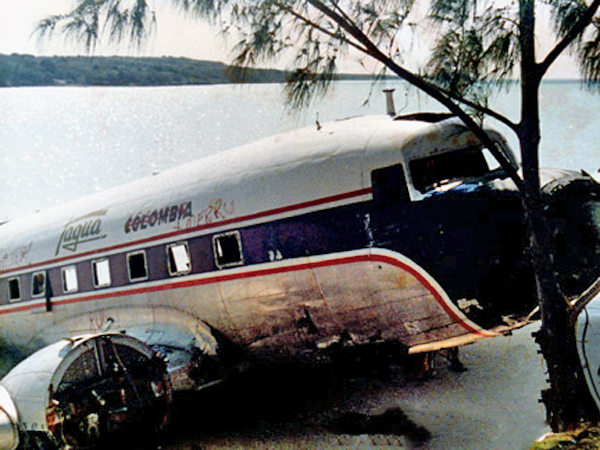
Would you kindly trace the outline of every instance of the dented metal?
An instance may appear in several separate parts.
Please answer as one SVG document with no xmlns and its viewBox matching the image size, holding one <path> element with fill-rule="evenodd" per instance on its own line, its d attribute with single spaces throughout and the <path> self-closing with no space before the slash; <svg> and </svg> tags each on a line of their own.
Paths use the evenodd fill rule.
<svg viewBox="0 0 600 450">
<path fill-rule="evenodd" d="M 290 359 L 351 346 L 396 343 L 408 353 L 437 351 L 504 334 L 527 323 L 536 304 L 523 210 L 518 189 L 463 123 L 447 116 L 420 114 L 408 116 L 355 118 L 284 133 L 112 190 L 3 225 L 0 230 L 0 337 L 13 344 L 56 354 L 40 361 L 60 363 L 55 345 L 67 346 L 62 337 L 113 332 L 135 339 L 166 357 L 170 382 L 175 390 L 198 390 L 226 379 L 230 372 L 244 366 L 249 355 Z M 587 174 L 560 170 L 542 170 L 541 174 L 550 225 L 557 250 L 556 269 L 567 294 L 581 291 L 600 267 L 600 209 L 598 184 Z M 36 418 L 19 418 L 32 431 L 52 434 L 45 409 L 52 406 L 44 389 L 55 388 L 51 376 L 39 388 L 34 384 Z M 73 415 L 85 430 L 99 430 L 104 419 L 100 410 Z M 490 137 L 515 168 L 519 167 L 503 136 L 490 129 Z M 11 414 L 0 412 L 0 427 L 11 442 Z M 98 389 L 85 387 L 96 405 L 108 401 Z M 10 394 L 17 406 L 35 402 L 16 390 Z M 51 397 L 62 405 L 67 402 L 56 389 Z"/>
</svg>

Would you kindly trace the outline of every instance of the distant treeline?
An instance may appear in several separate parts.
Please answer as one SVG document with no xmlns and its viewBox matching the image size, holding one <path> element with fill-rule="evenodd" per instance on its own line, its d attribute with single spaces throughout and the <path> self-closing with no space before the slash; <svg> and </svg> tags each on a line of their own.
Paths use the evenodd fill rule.
<svg viewBox="0 0 600 450">
<path fill-rule="evenodd" d="M 0 87 L 44 86 L 157 86 L 237 83 L 241 81 L 240 70 L 219 62 L 194 60 L 186 58 L 164 57 L 96 57 L 72 56 L 37 57 L 29 55 L 11 54 L 13 55 L 0 55 Z M 284 71 L 265 69 L 248 69 L 244 81 L 250 83 L 275 83 L 285 81 L 290 74 Z M 368 77 L 357 75 L 340 75 L 340 79 L 363 79 Z"/>
</svg>

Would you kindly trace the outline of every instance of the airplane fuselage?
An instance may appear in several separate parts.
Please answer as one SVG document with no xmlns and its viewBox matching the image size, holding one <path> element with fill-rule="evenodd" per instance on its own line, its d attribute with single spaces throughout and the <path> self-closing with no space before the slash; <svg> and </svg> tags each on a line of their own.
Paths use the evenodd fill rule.
<svg viewBox="0 0 600 450">
<path fill-rule="evenodd" d="M 132 335 L 149 344 L 167 348 L 195 349 L 206 355 L 218 355 L 222 347 L 221 337 L 250 353 L 290 357 L 340 344 L 353 345 L 395 341 L 412 353 L 452 347 L 506 331 L 534 308 L 524 241 L 524 227 L 518 191 L 509 180 L 490 167 L 477 140 L 458 122 L 448 119 L 438 123 L 375 117 L 342 121 L 282 134 L 78 201 L 0 226 L 0 337 L 33 350 L 65 337 L 108 329 Z M 509 158 L 513 158 L 500 134 L 491 134 Z"/>
</svg>

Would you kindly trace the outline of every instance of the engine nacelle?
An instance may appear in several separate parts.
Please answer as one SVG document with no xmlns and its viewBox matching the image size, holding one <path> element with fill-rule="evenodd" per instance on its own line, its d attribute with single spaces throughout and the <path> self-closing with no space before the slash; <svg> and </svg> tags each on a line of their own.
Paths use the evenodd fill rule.
<svg viewBox="0 0 600 450">
<path fill-rule="evenodd" d="M 138 340 L 126 335 L 106 333 L 59 341 L 38 351 L 12 369 L 0 383 L 0 450 L 14 450 L 21 442 L 25 448 L 38 448 L 42 443 L 71 448 L 104 446 L 116 435 L 122 436 L 130 432 L 143 431 L 140 435 L 149 437 L 166 426 L 169 421 L 172 395 L 166 364 L 151 348 Z"/>
<path fill-rule="evenodd" d="M 0 450 L 12 450 L 16 449 L 19 443 L 18 424 L 18 415 L 16 407 L 7 390 L 4 386 L 0 385 Z"/>
</svg>

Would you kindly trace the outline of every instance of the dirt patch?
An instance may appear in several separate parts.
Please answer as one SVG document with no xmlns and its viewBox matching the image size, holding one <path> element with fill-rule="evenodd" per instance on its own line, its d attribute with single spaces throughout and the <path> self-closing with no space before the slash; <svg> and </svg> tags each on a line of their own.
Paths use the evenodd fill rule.
<svg viewBox="0 0 600 450">
<path fill-rule="evenodd" d="M 418 442 L 425 442 L 431 438 L 431 433 L 424 427 L 416 423 L 411 419 L 398 407 L 393 407 L 380 414 L 366 414 L 355 412 L 350 412 L 344 413 L 332 421 L 327 428 L 336 433 L 343 434 L 359 435 L 364 434 L 387 435 L 404 435 L 413 441 Z"/>
</svg>

